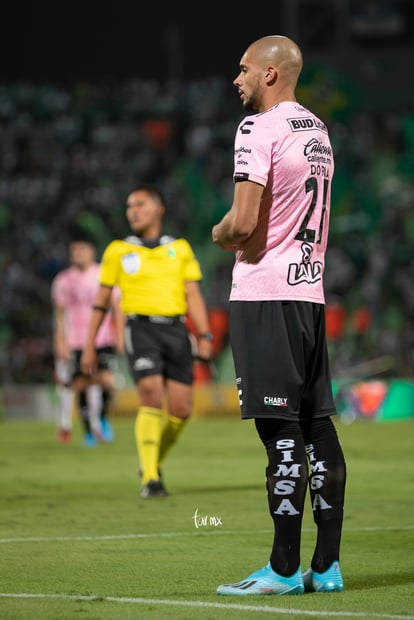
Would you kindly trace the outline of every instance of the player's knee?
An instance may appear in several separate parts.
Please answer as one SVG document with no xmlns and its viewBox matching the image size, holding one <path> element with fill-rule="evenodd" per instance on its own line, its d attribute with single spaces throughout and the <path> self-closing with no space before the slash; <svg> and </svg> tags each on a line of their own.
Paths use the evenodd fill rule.
<svg viewBox="0 0 414 620">
<path fill-rule="evenodd" d="M 170 406 L 169 409 L 169 413 L 173 416 L 182 419 L 187 419 L 191 417 L 191 406 L 189 406 L 185 404 L 175 404 L 174 406 Z"/>
</svg>

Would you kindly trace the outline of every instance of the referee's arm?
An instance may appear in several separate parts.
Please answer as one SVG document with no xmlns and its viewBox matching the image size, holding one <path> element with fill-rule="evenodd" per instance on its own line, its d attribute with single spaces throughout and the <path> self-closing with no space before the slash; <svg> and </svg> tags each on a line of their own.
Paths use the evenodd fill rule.
<svg viewBox="0 0 414 620">
<path fill-rule="evenodd" d="M 207 308 L 204 298 L 199 285 L 198 281 L 186 281 L 186 295 L 188 310 L 188 314 L 192 321 L 198 336 L 198 356 L 204 360 L 208 360 L 211 358 L 212 350 L 212 343 L 210 338 L 206 338 L 205 335 L 210 333 L 210 327 Z"/>
</svg>

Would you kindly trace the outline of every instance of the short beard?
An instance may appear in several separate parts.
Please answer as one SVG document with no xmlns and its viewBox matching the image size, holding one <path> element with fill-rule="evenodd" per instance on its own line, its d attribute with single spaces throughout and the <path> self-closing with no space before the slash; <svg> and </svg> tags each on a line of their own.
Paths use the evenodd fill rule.
<svg viewBox="0 0 414 620">
<path fill-rule="evenodd" d="M 257 103 L 259 98 L 258 95 L 260 92 L 260 86 L 259 79 L 257 79 L 255 85 L 252 87 L 251 96 L 246 99 L 243 105 L 245 111 L 250 112 L 258 112 L 258 107 Z"/>
<path fill-rule="evenodd" d="M 254 112 L 256 109 L 253 104 L 253 103 L 252 99 L 249 99 L 245 101 L 243 105 L 244 110 L 248 112 Z"/>
</svg>

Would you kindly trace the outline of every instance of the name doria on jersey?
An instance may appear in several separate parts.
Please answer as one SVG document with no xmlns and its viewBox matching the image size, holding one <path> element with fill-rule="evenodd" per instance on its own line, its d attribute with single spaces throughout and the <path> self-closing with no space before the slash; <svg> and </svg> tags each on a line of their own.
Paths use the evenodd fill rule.
<svg viewBox="0 0 414 620">
<path fill-rule="evenodd" d="M 318 119 L 313 117 L 301 117 L 299 118 L 288 118 L 287 120 L 293 132 L 302 131 L 307 131 L 316 129 L 322 131 L 327 134 L 328 132 L 326 125 Z"/>
</svg>

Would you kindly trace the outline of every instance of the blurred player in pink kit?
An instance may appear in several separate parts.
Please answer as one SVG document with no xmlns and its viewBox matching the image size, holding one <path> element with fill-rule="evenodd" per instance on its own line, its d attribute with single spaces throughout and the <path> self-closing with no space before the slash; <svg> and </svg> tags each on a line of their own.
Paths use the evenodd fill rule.
<svg viewBox="0 0 414 620">
<path fill-rule="evenodd" d="M 242 419 L 252 419 L 267 455 L 265 475 L 268 507 L 274 528 L 273 541 L 267 564 L 238 582 L 219 585 L 217 594 L 237 596 L 254 594 L 297 595 L 306 592 L 341 592 L 344 587 L 339 561 L 343 517 L 346 468 L 343 452 L 331 416 L 336 415 L 326 341 L 323 276 L 329 224 L 331 186 L 334 169 L 334 158 L 327 127 L 317 116 L 298 102 L 295 94 L 297 82 L 302 69 L 302 54 L 295 42 L 283 35 L 264 36 L 252 43 L 241 57 L 239 73 L 233 82 L 247 115 L 238 124 L 234 148 L 234 194 L 232 206 L 212 231 L 212 240 L 222 248 L 235 250 L 229 314 L 230 335 Z M 309 569 L 301 571 L 301 530 L 307 486 L 309 490 L 317 536 Z"/>
<path fill-rule="evenodd" d="M 101 441 L 112 441 L 113 433 L 111 425 L 107 417 L 107 408 L 113 384 L 113 376 L 110 366 L 111 360 L 117 352 L 122 352 L 123 344 L 123 318 L 119 306 L 119 296 L 114 289 L 111 311 L 107 313 L 97 336 L 98 372 L 93 376 L 82 374 L 80 367 L 80 359 L 86 336 L 93 305 L 99 286 L 99 274 L 100 266 L 96 259 L 96 248 L 93 240 L 85 231 L 78 231 L 72 235 L 69 245 L 70 266 L 56 275 L 52 283 L 51 292 L 54 319 L 53 328 L 53 341 L 55 361 L 55 377 L 60 395 L 60 407 L 58 437 L 63 444 L 71 440 L 73 399 L 74 393 L 78 397 L 80 414 L 85 430 L 85 446 L 94 447 Z"/>
</svg>

